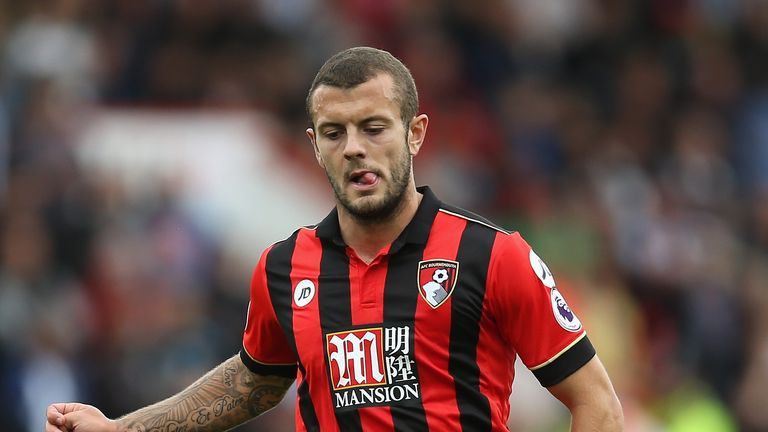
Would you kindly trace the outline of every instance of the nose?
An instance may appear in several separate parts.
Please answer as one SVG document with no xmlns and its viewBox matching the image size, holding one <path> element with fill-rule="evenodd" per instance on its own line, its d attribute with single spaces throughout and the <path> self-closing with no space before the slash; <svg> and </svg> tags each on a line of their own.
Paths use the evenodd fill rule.
<svg viewBox="0 0 768 432">
<path fill-rule="evenodd" d="M 344 157 L 347 159 L 360 158 L 365 157 L 366 153 L 364 138 L 356 131 L 348 133 L 344 148 Z"/>
</svg>

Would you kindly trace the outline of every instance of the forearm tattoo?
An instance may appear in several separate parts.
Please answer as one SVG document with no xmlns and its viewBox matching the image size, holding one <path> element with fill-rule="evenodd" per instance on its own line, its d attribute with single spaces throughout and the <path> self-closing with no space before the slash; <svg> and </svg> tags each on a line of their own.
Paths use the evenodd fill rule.
<svg viewBox="0 0 768 432">
<path fill-rule="evenodd" d="M 274 376 L 263 376 L 251 373 L 236 355 L 220 365 L 178 394 L 167 399 L 127 415 L 118 420 L 120 432 L 196 432 L 223 431 L 236 426 L 270 409 L 280 402 L 293 380 Z"/>
</svg>

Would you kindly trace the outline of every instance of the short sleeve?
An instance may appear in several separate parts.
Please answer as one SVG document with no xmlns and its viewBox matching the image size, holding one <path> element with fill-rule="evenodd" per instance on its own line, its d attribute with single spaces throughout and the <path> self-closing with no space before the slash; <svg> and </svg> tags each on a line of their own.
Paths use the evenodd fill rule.
<svg viewBox="0 0 768 432">
<path fill-rule="evenodd" d="M 558 383 L 587 363 L 596 354 L 576 314 L 570 309 L 562 294 L 557 288 L 553 274 L 544 262 L 518 233 L 500 236 L 494 248 L 489 282 L 491 309 L 502 336 L 515 350 L 523 362 L 534 374 L 543 386 L 550 386 Z"/>
<path fill-rule="evenodd" d="M 253 273 L 250 290 L 250 299 L 240 356 L 243 362 L 252 372 L 264 375 L 275 375 L 287 377 L 296 377 L 297 363 L 295 354 L 288 343 L 285 334 L 276 317 L 270 295 L 266 274 L 266 258 L 269 252 L 269 248 L 262 255 Z"/>
</svg>

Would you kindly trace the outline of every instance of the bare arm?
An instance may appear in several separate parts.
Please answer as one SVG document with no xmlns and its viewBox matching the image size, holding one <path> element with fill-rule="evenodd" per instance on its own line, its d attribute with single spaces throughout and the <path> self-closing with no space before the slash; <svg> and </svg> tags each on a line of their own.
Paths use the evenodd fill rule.
<svg viewBox="0 0 768 432">
<path fill-rule="evenodd" d="M 618 432 L 624 430 L 624 425 L 622 409 L 609 378 L 600 360 L 595 356 L 584 366 L 561 382 L 547 389 L 570 410 L 572 417 L 572 432 Z"/>
<path fill-rule="evenodd" d="M 254 374 L 247 369 L 238 356 L 233 356 L 181 392 L 163 401 L 136 411 L 117 420 L 119 431 L 142 432 L 177 430 L 204 431 L 223 431 L 238 425 L 272 408 L 280 402 L 293 380 L 274 376 L 263 376 Z"/>
<path fill-rule="evenodd" d="M 249 420 L 276 406 L 292 383 L 293 379 L 274 376 L 262 376 L 250 372 L 237 355 L 222 363 L 181 392 L 167 399 L 136 411 L 113 421 L 106 418 L 94 407 L 78 404 L 55 404 L 48 408 L 48 422 L 45 431 L 104 432 L 148 432 L 193 431 L 200 432 L 225 431 Z"/>
</svg>

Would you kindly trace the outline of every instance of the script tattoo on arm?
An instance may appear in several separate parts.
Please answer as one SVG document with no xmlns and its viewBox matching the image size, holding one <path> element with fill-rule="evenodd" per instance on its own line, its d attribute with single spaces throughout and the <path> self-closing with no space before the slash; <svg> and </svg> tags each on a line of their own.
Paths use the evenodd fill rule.
<svg viewBox="0 0 768 432">
<path fill-rule="evenodd" d="M 279 403 L 294 380 L 275 376 L 266 376 L 254 374 L 244 366 L 237 354 L 205 375 L 181 392 L 165 400 L 139 410 L 118 419 L 118 428 L 120 432 L 193 432 L 223 431 L 243 423 L 270 409 Z"/>
</svg>

